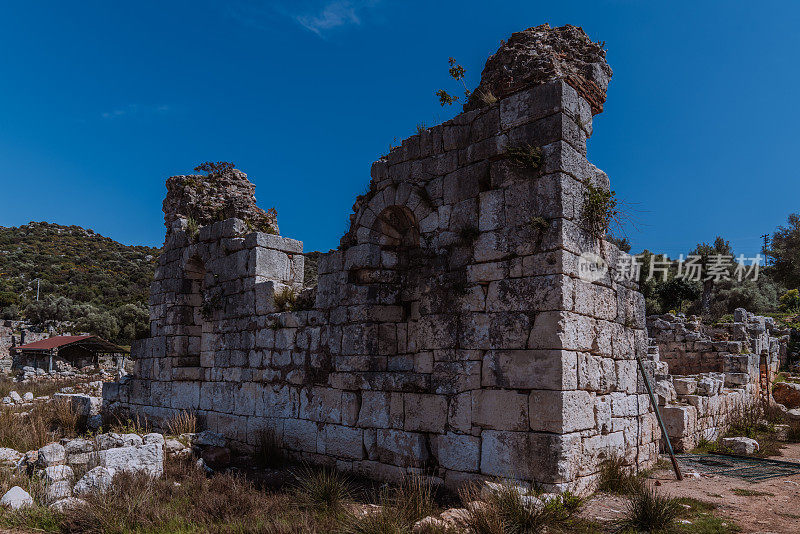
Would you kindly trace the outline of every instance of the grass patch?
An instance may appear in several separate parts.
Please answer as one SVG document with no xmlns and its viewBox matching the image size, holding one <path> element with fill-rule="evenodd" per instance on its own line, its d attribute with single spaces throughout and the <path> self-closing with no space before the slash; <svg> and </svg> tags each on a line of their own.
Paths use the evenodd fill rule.
<svg viewBox="0 0 800 534">
<path fill-rule="evenodd" d="M 277 309 L 282 312 L 294 310 L 296 305 L 298 295 L 296 291 L 290 287 L 286 286 L 274 294 L 273 298 Z"/>
<path fill-rule="evenodd" d="M 661 495 L 652 486 L 644 485 L 639 490 L 629 496 L 624 518 L 619 521 L 622 528 L 638 532 L 668 532 L 676 526 L 681 509 L 679 503 L 674 499 Z"/>
<path fill-rule="evenodd" d="M 535 496 L 521 493 L 517 487 L 509 484 L 502 484 L 499 489 L 481 499 L 478 487 L 472 486 L 461 491 L 461 498 L 467 510 L 467 527 L 476 534 L 530 533 L 547 532 L 591 532 L 594 528 L 592 524 L 575 516 L 582 504 L 582 500 L 568 492 L 543 504 Z"/>
<path fill-rule="evenodd" d="M 688 523 L 681 523 L 679 522 L 675 530 L 680 533 L 695 534 L 732 534 L 740 532 L 740 528 L 735 523 L 728 519 L 719 517 L 713 513 L 716 508 L 713 504 L 690 498 L 679 498 L 674 500 L 680 507 L 680 511 L 678 519 L 690 522 Z"/>
<path fill-rule="evenodd" d="M 540 147 L 536 147 L 527 144 L 515 147 L 507 147 L 505 151 L 505 156 L 517 167 L 530 170 L 537 170 L 541 167 L 543 160 L 543 151 Z"/>
<path fill-rule="evenodd" d="M 327 513 L 337 514 L 344 511 L 347 505 L 351 504 L 354 499 L 354 493 L 352 481 L 346 476 L 331 468 L 316 468 L 306 467 L 301 469 L 294 474 L 295 480 L 290 492 L 294 497 L 299 506 L 304 509 Z"/>
<path fill-rule="evenodd" d="M 79 419 L 68 399 L 35 404 L 30 412 L 20 412 L 12 407 L 0 407 L 0 447 L 7 447 L 22 452 L 38 449 L 47 444 L 65 437 L 69 438 L 77 436 L 80 430 Z"/>
<path fill-rule="evenodd" d="M 181 410 L 165 422 L 165 428 L 169 435 L 175 436 L 179 436 L 183 434 L 192 434 L 197 432 L 198 424 L 197 416 L 194 412 Z"/>
<path fill-rule="evenodd" d="M 731 490 L 735 495 L 742 496 L 756 497 L 759 496 L 774 496 L 774 494 L 772 493 L 753 490 L 742 488 L 735 488 Z"/>
<path fill-rule="evenodd" d="M 600 472 L 600 477 L 599 490 L 611 493 L 623 495 L 633 494 L 642 489 L 644 482 L 643 477 L 639 477 L 633 474 L 629 468 L 625 465 L 624 460 L 620 457 L 614 456 L 602 464 Z"/>
</svg>

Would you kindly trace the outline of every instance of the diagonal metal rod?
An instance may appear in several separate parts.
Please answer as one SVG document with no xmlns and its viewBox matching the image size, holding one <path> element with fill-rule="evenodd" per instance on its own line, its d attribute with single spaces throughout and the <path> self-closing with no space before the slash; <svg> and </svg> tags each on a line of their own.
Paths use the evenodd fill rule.
<svg viewBox="0 0 800 534">
<path fill-rule="evenodd" d="M 670 456 L 673 467 L 678 481 L 684 480 L 682 474 L 674 454 L 668 434 L 658 409 L 658 405 L 656 401 L 646 372 L 640 357 L 637 353 L 636 357 L 639 369 L 644 379 L 645 385 L 649 396 L 650 402 L 655 412 L 661 431 L 666 443 L 666 448 Z"/>
</svg>

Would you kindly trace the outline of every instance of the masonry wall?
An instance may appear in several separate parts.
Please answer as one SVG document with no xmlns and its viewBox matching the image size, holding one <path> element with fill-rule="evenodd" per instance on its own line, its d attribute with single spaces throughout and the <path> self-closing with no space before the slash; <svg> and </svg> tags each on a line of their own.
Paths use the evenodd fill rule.
<svg viewBox="0 0 800 534">
<path fill-rule="evenodd" d="M 454 487 L 466 480 L 498 476 L 538 482 L 552 489 L 584 490 L 595 486 L 600 462 L 615 453 L 644 468 L 657 457 L 656 426 L 634 359 L 647 349 L 643 297 L 631 286 L 614 282 L 614 269 L 592 284 L 578 278 L 579 254 L 592 251 L 617 266 L 618 248 L 586 232 L 582 209 L 586 182 L 608 189 L 608 177 L 586 160 L 586 139 L 592 132 L 591 108 L 568 84 L 558 81 L 516 93 L 492 105 L 466 113 L 404 141 L 386 157 L 373 164 L 369 193 L 358 199 L 340 249 L 321 255 L 314 306 L 306 311 L 278 312 L 288 289 L 302 286 L 302 243 L 285 237 L 247 232 L 243 223 L 235 218 L 203 227 L 194 241 L 183 230 L 170 233 L 151 289 L 151 337 L 134 346 L 137 368 L 129 382 L 104 386 L 107 407 L 122 407 L 156 418 L 167 418 L 181 410 L 197 411 L 208 428 L 223 433 L 243 448 L 259 446 L 261 431 L 272 432 L 293 457 L 389 480 L 420 471 Z M 539 168 L 522 167 L 507 156 L 509 147 L 541 147 L 543 158 Z"/>
<path fill-rule="evenodd" d="M 648 357 L 653 371 L 654 387 L 658 397 L 662 416 L 673 446 L 677 451 L 691 450 L 702 440 L 713 441 L 724 434 L 737 414 L 760 402 L 772 403 L 771 387 L 781 362 L 785 360 L 789 331 L 777 327 L 771 318 L 755 315 L 743 309 L 736 309 L 733 322 L 706 326 L 696 317 L 677 317 L 670 314 L 647 317 L 648 330 L 651 336 Z"/>
</svg>

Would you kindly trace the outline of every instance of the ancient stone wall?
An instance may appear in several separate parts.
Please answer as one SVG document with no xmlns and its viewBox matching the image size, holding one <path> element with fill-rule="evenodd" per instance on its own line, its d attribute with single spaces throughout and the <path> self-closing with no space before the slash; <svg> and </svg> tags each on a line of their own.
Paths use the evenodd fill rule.
<svg viewBox="0 0 800 534">
<path fill-rule="evenodd" d="M 773 320 L 737 309 L 734 315 L 734 322 L 705 325 L 696 317 L 677 317 L 671 314 L 647 317 L 648 331 L 652 337 L 648 351 L 649 366 L 667 431 L 674 448 L 679 451 L 692 449 L 702 440 L 714 441 L 725 432 L 736 415 L 761 402 L 771 403 L 771 385 L 782 361 L 786 358 L 788 331 L 777 328 Z"/>
<path fill-rule="evenodd" d="M 656 426 L 634 358 L 647 352 L 643 297 L 631 284 L 617 282 L 613 268 L 593 284 L 579 278 L 579 256 L 590 251 L 616 266 L 620 250 L 592 234 L 582 208 L 588 184 L 608 190 L 608 177 L 586 160 L 586 139 L 592 132 L 592 106 L 562 78 L 536 86 L 524 88 L 410 138 L 373 165 L 369 193 L 356 201 L 351 227 L 338 250 L 320 254 L 317 285 L 310 310 L 279 311 L 303 282 L 302 243 L 284 237 L 251 231 L 237 218 L 204 226 L 196 237 L 179 228 L 169 233 L 151 290 L 151 337 L 133 347 L 137 365 L 132 379 L 103 387 L 107 406 L 126 408 L 159 420 L 183 410 L 195 411 L 209 429 L 221 432 L 244 448 L 258 447 L 263 430 L 273 434 L 292 457 L 388 480 L 423 472 L 451 486 L 476 478 L 507 477 L 537 482 L 550 489 L 582 491 L 596 486 L 600 462 L 615 454 L 643 467 L 656 460 Z"/>
</svg>

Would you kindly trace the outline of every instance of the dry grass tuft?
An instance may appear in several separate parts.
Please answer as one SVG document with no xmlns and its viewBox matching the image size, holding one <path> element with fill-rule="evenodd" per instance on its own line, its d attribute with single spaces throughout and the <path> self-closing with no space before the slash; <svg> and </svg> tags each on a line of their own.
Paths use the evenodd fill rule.
<svg viewBox="0 0 800 534">
<path fill-rule="evenodd" d="M 104 494 L 98 492 L 88 496 L 86 506 L 67 512 L 60 527 L 62 532 L 97 534 L 140 532 L 193 532 L 278 533 L 326 531 L 315 527 L 313 517 L 298 512 L 288 495 L 274 495 L 259 490 L 242 477 L 229 474 L 218 474 L 209 478 L 188 462 L 169 462 L 164 478 L 154 480 L 146 475 L 117 474 L 110 490 Z"/>
<path fill-rule="evenodd" d="M 620 523 L 622 527 L 638 532 L 665 532 L 673 528 L 681 510 L 681 506 L 676 500 L 660 495 L 652 486 L 644 485 L 629 497 L 625 516 Z"/>
<path fill-rule="evenodd" d="M 295 481 L 291 489 L 291 493 L 300 507 L 304 509 L 336 514 L 343 511 L 347 505 L 353 502 L 353 496 L 354 492 L 352 482 L 350 478 L 333 469 L 327 468 L 319 468 L 305 467 L 294 473 Z"/>
<path fill-rule="evenodd" d="M 575 532 L 581 530 L 581 521 L 574 518 L 582 503 L 581 499 L 568 492 L 548 502 L 542 506 L 539 501 L 534 500 L 535 495 L 527 495 L 520 492 L 518 488 L 510 484 L 502 484 L 501 489 L 482 499 L 478 487 L 467 488 L 461 492 L 461 498 L 468 512 L 467 522 L 471 532 L 478 534 L 504 534 L 510 532 L 524 534 L 530 534 L 544 532 Z"/>
<path fill-rule="evenodd" d="M 634 475 L 626 465 L 624 459 L 618 456 L 613 456 L 601 465 L 599 490 L 622 495 L 631 494 L 639 491 L 644 483 L 643 479 Z"/>
<path fill-rule="evenodd" d="M 198 424 L 197 416 L 194 412 L 188 411 L 180 411 L 170 418 L 165 423 L 165 427 L 168 434 L 174 436 L 179 436 L 183 434 L 192 434 L 197 432 Z"/>
<path fill-rule="evenodd" d="M 66 400 L 60 400 L 44 403 L 40 403 L 33 406 L 30 412 L 21 412 L 12 407 L 6 407 L 0 408 L 0 447 L 7 447 L 22 452 L 37 449 L 49 443 L 64 437 L 70 438 L 77 436 L 80 430 L 79 417 L 74 411 L 70 402 Z"/>
</svg>

